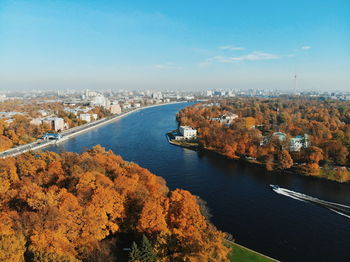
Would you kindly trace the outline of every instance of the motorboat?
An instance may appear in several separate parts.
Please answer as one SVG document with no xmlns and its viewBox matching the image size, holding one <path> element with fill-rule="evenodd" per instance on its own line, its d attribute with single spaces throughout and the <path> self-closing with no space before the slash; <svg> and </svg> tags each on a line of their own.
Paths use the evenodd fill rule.
<svg viewBox="0 0 350 262">
<path fill-rule="evenodd" d="M 278 190 L 280 187 L 277 185 L 270 184 L 270 187 L 274 190 Z"/>
</svg>

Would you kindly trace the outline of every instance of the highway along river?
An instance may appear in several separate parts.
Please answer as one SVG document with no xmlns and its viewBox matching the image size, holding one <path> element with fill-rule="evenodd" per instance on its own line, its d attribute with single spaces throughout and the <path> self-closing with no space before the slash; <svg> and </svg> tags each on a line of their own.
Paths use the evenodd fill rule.
<svg viewBox="0 0 350 262">
<path fill-rule="evenodd" d="M 58 152 L 62 150 L 68 151 L 79 152 L 98 144 L 119 154 L 126 160 L 135 162 L 156 174 L 165 178 L 170 188 L 183 188 L 199 196 L 207 202 L 213 216 L 212 221 L 219 229 L 231 233 L 234 237 L 236 242 L 280 260 L 300 262 L 323 261 L 331 262 L 350 261 L 350 219 L 321 206 L 308 202 L 300 201 L 277 193 L 270 189 L 269 184 L 275 184 L 283 188 L 311 196 L 321 200 L 337 203 L 350 206 L 350 184 L 344 184 L 295 175 L 269 174 L 259 167 L 233 161 L 209 152 L 197 152 L 167 144 L 165 133 L 178 127 L 174 116 L 178 111 L 189 104 L 184 103 L 151 108 L 136 112 L 119 120 L 92 130 L 62 143 L 46 149 Z"/>
</svg>

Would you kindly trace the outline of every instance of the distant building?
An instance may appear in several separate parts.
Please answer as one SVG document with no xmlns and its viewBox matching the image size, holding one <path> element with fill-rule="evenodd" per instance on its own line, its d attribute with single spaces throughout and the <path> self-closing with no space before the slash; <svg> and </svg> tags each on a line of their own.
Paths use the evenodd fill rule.
<svg viewBox="0 0 350 262">
<path fill-rule="evenodd" d="M 10 124 L 14 122 L 14 119 L 9 119 L 5 120 L 5 123 Z"/>
<path fill-rule="evenodd" d="M 46 116 L 49 114 L 44 110 L 38 110 L 38 113 L 45 117 Z"/>
<path fill-rule="evenodd" d="M 289 150 L 293 152 L 298 152 L 303 148 L 308 148 L 310 143 L 307 134 L 302 135 L 298 136 L 297 136 L 290 139 Z"/>
<path fill-rule="evenodd" d="M 33 118 L 30 122 L 30 124 L 36 125 L 40 125 L 43 124 L 43 118 Z"/>
<path fill-rule="evenodd" d="M 223 115 L 217 118 L 210 118 L 211 121 L 216 121 L 222 124 L 229 125 L 231 125 L 234 119 L 238 118 L 238 115 L 233 113 L 229 113 L 224 115 Z"/>
<path fill-rule="evenodd" d="M 24 115 L 27 113 L 17 112 L 0 112 L 0 118 L 11 118 L 15 116 L 16 115 Z"/>
<path fill-rule="evenodd" d="M 85 114 L 81 114 L 79 115 L 79 119 L 80 119 L 89 123 L 90 121 L 91 123 L 91 115 L 87 113 L 83 113 Z"/>
<path fill-rule="evenodd" d="M 73 113 L 71 114 L 77 115 L 78 114 L 78 110 L 77 109 L 69 108 L 64 108 L 64 111 L 68 113 Z"/>
<path fill-rule="evenodd" d="M 152 94 L 152 98 L 155 99 L 162 99 L 163 97 L 161 92 L 153 92 Z"/>
<path fill-rule="evenodd" d="M 186 100 L 193 100 L 194 98 L 194 96 L 189 95 L 184 97 Z"/>
<path fill-rule="evenodd" d="M 99 94 L 95 96 L 92 99 L 92 104 L 97 106 L 108 107 L 110 103 L 108 99 L 106 99 L 103 95 Z"/>
<path fill-rule="evenodd" d="M 121 114 L 121 108 L 119 104 L 111 104 L 108 108 L 109 111 L 113 114 Z"/>
<path fill-rule="evenodd" d="M 131 104 L 127 103 L 125 103 L 122 105 L 123 109 L 130 109 L 131 108 Z"/>
<path fill-rule="evenodd" d="M 197 134 L 197 130 L 192 128 L 193 127 L 185 126 L 180 126 L 179 131 L 185 139 L 192 139 L 196 138 Z"/>
<path fill-rule="evenodd" d="M 213 96 L 213 91 L 211 90 L 207 90 L 206 92 L 206 96 L 211 97 Z"/>
<path fill-rule="evenodd" d="M 289 151 L 292 152 L 298 152 L 303 148 L 308 148 L 310 144 L 310 142 L 307 134 L 303 134 L 305 135 L 300 135 L 289 139 Z M 273 137 L 277 138 L 280 142 L 283 142 L 287 140 L 287 136 L 285 133 L 279 132 L 274 132 L 271 137 L 269 136 L 264 136 L 260 144 L 262 146 L 267 144 L 270 140 Z"/>
<path fill-rule="evenodd" d="M 279 132 L 275 132 L 270 136 L 264 136 L 260 143 L 260 146 L 263 146 L 269 143 L 271 139 L 271 138 L 275 137 L 276 138 L 281 142 L 285 141 L 287 139 L 287 135 L 285 133 Z"/>
<path fill-rule="evenodd" d="M 44 118 L 42 121 L 43 124 L 48 124 L 51 128 L 53 130 L 58 131 L 63 130 L 65 129 L 65 125 L 64 120 L 63 118 L 54 117 L 50 117 L 48 118 Z"/>
<path fill-rule="evenodd" d="M 94 91 L 89 91 L 89 89 L 86 89 L 85 92 L 85 97 L 89 98 L 87 97 L 93 97 L 98 95 L 98 93 Z"/>
<path fill-rule="evenodd" d="M 234 119 L 238 118 L 238 115 L 237 114 L 229 113 L 230 114 L 222 115 L 220 118 L 220 123 L 229 124 L 231 124 L 232 123 Z"/>
<path fill-rule="evenodd" d="M 279 132 L 275 132 L 275 134 L 274 132 L 272 136 L 275 137 L 277 137 L 280 142 L 281 142 L 285 141 L 287 137 L 285 133 Z"/>
<path fill-rule="evenodd" d="M 91 118 L 94 120 L 97 120 L 98 118 L 98 114 L 91 114 Z"/>
<path fill-rule="evenodd" d="M 67 129 L 67 125 L 64 123 L 64 119 L 63 118 L 53 117 L 49 117 L 47 118 L 33 118 L 30 123 L 30 124 L 37 125 L 48 124 L 52 130 L 58 131 L 61 130 Z"/>
<path fill-rule="evenodd" d="M 235 97 L 235 93 L 232 91 L 228 91 L 227 94 L 228 97 Z"/>
<path fill-rule="evenodd" d="M 6 100 L 7 100 L 7 99 L 6 95 L 2 94 L 1 96 L 0 94 L 0 102 L 2 102 Z"/>
</svg>

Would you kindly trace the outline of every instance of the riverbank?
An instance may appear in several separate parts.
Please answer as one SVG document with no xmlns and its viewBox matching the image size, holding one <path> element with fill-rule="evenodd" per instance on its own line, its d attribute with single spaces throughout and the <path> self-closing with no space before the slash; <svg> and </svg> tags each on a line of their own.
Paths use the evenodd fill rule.
<svg viewBox="0 0 350 262">
<path fill-rule="evenodd" d="M 189 191 L 205 200 L 212 214 L 211 221 L 219 230 L 232 234 L 238 243 L 282 261 L 295 262 L 324 261 L 348 261 L 347 241 L 350 231 L 350 220 L 340 215 L 315 205 L 295 200 L 275 193 L 269 188 L 269 184 L 274 184 L 297 192 L 301 192 L 328 201 L 350 205 L 350 184 L 342 184 L 309 177 L 286 174 L 280 175 L 265 172 L 263 167 L 246 163 L 242 161 L 232 161 L 213 152 L 188 150 L 169 145 L 164 134 L 178 127 L 174 117 L 177 112 L 190 103 L 184 103 L 155 108 L 136 113 L 105 126 L 80 135 L 57 146 L 53 146 L 45 149 L 56 152 L 68 152 L 83 153 L 85 147 L 90 148 L 97 144 L 122 156 L 125 160 L 137 163 L 142 166 L 163 177 L 171 190 L 181 188 Z"/>
<path fill-rule="evenodd" d="M 320 167 L 318 174 L 309 172 L 302 171 L 303 164 L 298 165 L 294 164 L 291 168 L 287 169 L 281 169 L 269 171 L 268 172 L 272 173 L 302 175 L 302 176 L 313 177 L 320 179 L 328 180 L 340 183 L 349 183 L 350 177 L 350 173 L 348 170 L 346 175 L 349 177 L 345 181 L 341 181 L 342 177 L 339 177 L 338 173 L 336 168 L 328 168 L 328 169 Z M 265 164 L 255 159 L 251 158 L 232 158 L 226 155 L 216 151 L 210 148 L 200 148 L 198 143 L 193 143 L 185 141 L 180 141 L 172 140 L 169 136 L 170 132 L 166 134 L 169 143 L 173 145 L 190 149 L 197 151 L 206 151 L 214 153 L 233 161 L 239 161 L 253 165 L 261 167 L 265 169 Z"/>
<path fill-rule="evenodd" d="M 177 132 L 177 130 L 173 130 L 173 131 L 166 133 L 166 136 L 169 143 L 173 145 L 190 149 L 195 150 L 195 151 L 199 149 L 198 148 L 199 145 L 197 141 L 189 140 L 175 140 L 174 137 L 174 132 Z"/>
<path fill-rule="evenodd" d="M 0 158 L 13 157 L 29 151 L 35 151 L 43 148 L 61 143 L 69 139 L 79 135 L 85 132 L 120 119 L 127 116 L 131 114 L 145 109 L 167 105 L 184 103 L 189 101 L 176 101 L 178 102 L 173 102 L 153 105 L 137 108 L 121 114 L 106 118 L 101 119 L 96 121 L 79 126 L 61 132 L 62 138 L 58 140 L 38 141 L 15 147 L 2 152 L 0 152 Z"/>
<path fill-rule="evenodd" d="M 234 262 L 248 262 L 246 261 L 253 262 L 280 262 L 277 260 L 272 258 L 255 251 L 233 242 L 227 240 L 226 245 L 232 249 L 228 257 L 229 261 Z"/>
<path fill-rule="evenodd" d="M 350 173 L 348 170 L 347 173 L 348 178 L 344 181 L 341 180 L 341 177 L 338 177 L 336 168 L 326 168 L 320 167 L 317 173 L 308 172 L 302 169 L 304 164 L 295 164 L 291 167 L 287 169 L 277 169 L 270 171 L 266 170 L 265 164 L 255 159 L 249 158 L 232 158 L 226 155 L 216 151 L 212 149 L 204 148 L 199 148 L 196 150 L 202 150 L 212 152 L 233 161 L 239 161 L 256 166 L 263 168 L 267 171 L 266 172 L 278 174 L 290 174 L 309 177 L 315 177 L 313 178 L 328 180 L 340 183 L 349 183 Z"/>
</svg>

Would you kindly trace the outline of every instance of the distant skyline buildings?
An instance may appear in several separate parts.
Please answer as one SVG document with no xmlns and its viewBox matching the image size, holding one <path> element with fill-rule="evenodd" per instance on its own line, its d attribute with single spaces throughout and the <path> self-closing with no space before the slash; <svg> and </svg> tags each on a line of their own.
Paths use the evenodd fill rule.
<svg viewBox="0 0 350 262">
<path fill-rule="evenodd" d="M 0 91 L 41 89 L 46 90 L 84 89 L 97 90 L 117 89 L 140 90 L 168 90 L 193 91 L 223 89 L 270 89 L 304 91 L 350 91 L 350 1 L 344 0 L 304 1 L 300 0 L 278 1 L 234 1 L 224 0 L 219 3 L 211 1 L 132 1 L 128 2 L 99 0 L 81 1 L 2 0 L 0 6 Z"/>
</svg>

